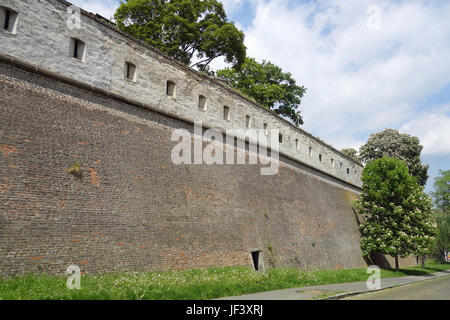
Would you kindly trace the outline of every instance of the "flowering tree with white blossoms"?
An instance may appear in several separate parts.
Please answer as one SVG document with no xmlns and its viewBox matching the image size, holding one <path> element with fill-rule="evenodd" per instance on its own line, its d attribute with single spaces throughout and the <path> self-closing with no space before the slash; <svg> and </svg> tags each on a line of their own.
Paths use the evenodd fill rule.
<svg viewBox="0 0 450 320">
<path fill-rule="evenodd" d="M 393 129 L 387 129 L 385 130 L 371 135 L 367 142 L 360 148 L 359 157 L 364 163 L 368 163 L 373 160 L 378 159 L 384 156 L 399 159 L 405 161 L 409 169 L 409 173 L 413 176 L 417 178 L 417 181 L 420 186 L 425 186 L 428 178 L 428 165 L 423 165 L 420 158 L 420 155 L 423 148 L 418 138 L 407 134 L 401 133 Z"/>
<path fill-rule="evenodd" d="M 360 198 L 354 202 L 355 208 L 367 218 L 360 226 L 361 236 L 361 247 L 364 256 L 370 256 L 376 253 L 387 254 L 395 257 L 395 269 L 399 269 L 398 257 L 405 257 L 411 254 L 422 255 L 429 253 L 434 241 L 436 230 L 432 223 L 431 200 L 417 183 L 417 179 L 409 174 L 408 167 L 404 161 L 392 158 L 383 157 L 367 164 L 362 172 L 363 190 Z"/>
</svg>

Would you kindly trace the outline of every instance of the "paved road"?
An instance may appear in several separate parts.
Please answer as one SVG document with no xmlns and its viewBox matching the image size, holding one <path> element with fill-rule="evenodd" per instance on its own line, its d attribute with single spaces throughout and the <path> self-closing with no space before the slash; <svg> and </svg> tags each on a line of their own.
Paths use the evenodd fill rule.
<svg viewBox="0 0 450 320">
<path fill-rule="evenodd" d="M 333 284 L 295 288 L 272 291 L 261 292 L 253 294 L 249 294 L 240 296 L 225 297 L 217 300 L 304 300 L 322 298 L 326 296 L 332 296 L 344 293 L 359 292 L 370 292 L 366 285 L 365 281 L 360 282 Z M 430 281 L 435 281 L 432 279 L 437 278 L 435 282 L 439 282 L 441 278 L 446 277 L 446 279 L 443 290 L 448 293 L 444 294 L 438 294 L 436 295 L 447 297 L 444 299 L 449 299 L 450 281 L 450 270 L 444 271 L 421 276 L 411 276 L 392 278 L 381 278 L 381 284 L 383 288 L 399 285 L 408 285 L 420 281 L 427 280 L 423 283 Z M 429 299 L 434 299 L 430 297 Z"/>
<path fill-rule="evenodd" d="M 438 278 L 419 282 L 376 292 L 358 295 L 345 298 L 345 300 L 450 300 L 450 276 L 447 276 Z"/>
</svg>

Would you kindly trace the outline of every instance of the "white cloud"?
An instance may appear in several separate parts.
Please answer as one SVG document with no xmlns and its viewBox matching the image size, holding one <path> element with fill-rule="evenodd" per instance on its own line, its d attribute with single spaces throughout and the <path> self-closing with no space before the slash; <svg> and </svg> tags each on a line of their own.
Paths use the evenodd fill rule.
<svg viewBox="0 0 450 320">
<path fill-rule="evenodd" d="M 243 3 L 250 3 L 255 4 L 259 2 L 261 0 L 218 0 L 222 3 L 226 13 L 228 17 L 232 15 L 237 11 L 240 11 L 241 7 L 245 4 Z"/>
<path fill-rule="evenodd" d="M 449 153 L 450 147 L 450 104 L 440 110 L 430 113 L 424 113 L 415 119 L 403 125 L 400 129 L 400 131 L 419 137 L 421 143 L 424 147 L 422 155 L 445 154 Z M 444 112 L 447 111 L 447 114 Z"/>
<path fill-rule="evenodd" d="M 70 0 L 71 3 L 87 11 L 95 14 L 99 14 L 105 18 L 109 19 L 113 17 L 116 10 L 120 4 L 118 0 Z"/>
<path fill-rule="evenodd" d="M 331 136 L 326 140 L 323 140 L 328 144 L 333 146 L 337 149 L 340 150 L 346 148 L 352 148 L 358 151 L 361 146 L 365 143 L 365 141 L 359 140 L 350 134 L 344 133 L 340 134 L 338 134 Z M 321 137 L 319 136 L 319 138 L 323 138 Z"/>
<path fill-rule="evenodd" d="M 226 11 L 227 15 L 228 15 L 234 11 L 235 10 L 239 8 L 239 6 L 246 0 L 223 0 L 221 1 Z"/>
<path fill-rule="evenodd" d="M 301 107 L 305 122 L 305 129 L 340 148 L 344 147 L 343 142 L 355 147 L 370 134 L 388 128 L 399 128 L 408 123 L 414 123 L 419 114 L 418 100 L 422 101 L 428 96 L 439 92 L 450 80 L 450 9 L 450 3 L 444 2 L 421 1 L 395 2 L 385 0 L 377 1 L 380 12 L 380 30 L 367 28 L 367 8 L 374 2 L 361 0 L 345 1 L 295 2 L 284 0 L 258 1 L 254 23 L 245 30 L 249 56 L 269 60 L 292 73 L 298 83 L 308 88 Z M 445 138 L 449 131 L 434 129 L 445 125 L 446 116 L 441 115 L 426 120 L 435 125 L 429 127 L 433 134 Z M 439 152 L 450 152 L 450 145 L 441 144 Z M 427 148 L 427 152 L 439 151 L 434 147 Z"/>
</svg>

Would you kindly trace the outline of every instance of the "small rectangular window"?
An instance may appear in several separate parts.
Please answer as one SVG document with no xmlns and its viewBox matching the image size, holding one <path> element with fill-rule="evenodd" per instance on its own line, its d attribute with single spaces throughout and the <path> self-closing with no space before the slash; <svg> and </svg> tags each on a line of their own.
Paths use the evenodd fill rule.
<svg viewBox="0 0 450 320">
<path fill-rule="evenodd" d="M 130 62 L 125 62 L 125 77 L 130 80 L 132 81 L 136 81 L 136 72 L 137 66 Z"/>
<path fill-rule="evenodd" d="M 309 156 L 312 157 L 313 155 L 312 147 L 309 147 Z"/>
<path fill-rule="evenodd" d="M 247 115 L 246 118 L 246 128 L 250 128 L 251 126 L 251 117 Z"/>
<path fill-rule="evenodd" d="M 334 164 L 334 159 L 331 159 L 331 166 L 333 169 L 335 165 Z"/>
<path fill-rule="evenodd" d="M 349 176 L 350 171 L 348 167 L 347 169 L 347 173 Z"/>
<path fill-rule="evenodd" d="M 260 269 L 260 255 L 261 251 L 254 251 L 252 252 L 251 253 L 252 257 L 253 265 L 255 271 L 259 271 Z"/>
<path fill-rule="evenodd" d="M 319 154 L 319 159 L 320 163 L 322 160 L 322 156 L 323 155 Z"/>
<path fill-rule="evenodd" d="M 18 13 L 15 11 L 11 9 L 6 7 L 0 6 L 0 26 L 1 24 L 3 30 L 14 34 L 16 33 L 16 28 L 18 17 Z"/>
<path fill-rule="evenodd" d="M 5 15 L 5 19 L 4 28 L 6 30 L 8 30 L 10 25 L 10 10 L 6 9 Z"/>
<path fill-rule="evenodd" d="M 224 106 L 224 116 L 223 114 L 224 120 L 229 121 L 230 121 L 230 108 L 228 106 Z"/>
<path fill-rule="evenodd" d="M 268 135 L 268 127 L 267 123 L 264 123 L 263 126 L 265 135 Z"/>
<path fill-rule="evenodd" d="M 343 164 L 344 163 L 340 162 L 340 169 L 343 170 Z"/>
<path fill-rule="evenodd" d="M 199 95 L 198 104 L 198 108 L 203 111 L 207 110 L 206 109 L 206 100 L 207 100 L 205 96 L 201 95 Z"/>
<path fill-rule="evenodd" d="M 300 147 L 299 143 L 299 139 L 296 139 L 295 142 L 295 146 L 297 151 L 299 151 Z"/>
<path fill-rule="evenodd" d="M 279 143 L 283 143 L 283 136 L 280 132 L 279 135 Z"/>
<path fill-rule="evenodd" d="M 71 57 L 84 62 L 86 47 L 85 43 L 82 41 L 76 38 L 71 38 L 70 51 Z"/>
<path fill-rule="evenodd" d="M 78 48 L 79 46 L 79 41 L 78 39 L 74 39 L 74 58 L 79 58 Z"/>
<path fill-rule="evenodd" d="M 166 92 L 167 96 L 170 96 L 175 97 L 175 92 L 176 86 L 175 82 L 171 81 L 167 81 L 167 85 Z"/>
</svg>

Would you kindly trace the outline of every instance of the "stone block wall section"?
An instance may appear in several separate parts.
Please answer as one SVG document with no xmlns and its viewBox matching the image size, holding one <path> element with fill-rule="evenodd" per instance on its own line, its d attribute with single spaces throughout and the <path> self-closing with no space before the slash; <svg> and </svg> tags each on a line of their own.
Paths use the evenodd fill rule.
<svg viewBox="0 0 450 320">
<path fill-rule="evenodd" d="M 253 128 L 278 128 L 283 137 L 283 141 L 280 146 L 280 153 L 286 157 L 357 187 L 361 187 L 361 178 L 362 166 L 323 142 L 241 95 L 221 82 L 186 67 L 118 30 L 107 22 L 82 10 L 80 29 L 69 29 L 67 23 L 71 15 L 66 11 L 70 3 L 62 0 L 0 0 L 0 7 L 16 16 L 12 30 L 0 29 L 0 54 L 16 61 L 23 61 L 42 71 L 47 71 L 73 81 L 79 82 L 115 96 L 120 96 L 152 110 L 190 122 L 201 121 L 206 128 L 216 128 L 220 130 L 245 128 L 248 116 Z M 205 106 L 202 110 L 198 105 L 200 96 L 206 97 Z M 224 106 L 228 107 L 228 119 L 224 119 Z M 74 56 L 74 47 L 78 50 Z"/>
</svg>

